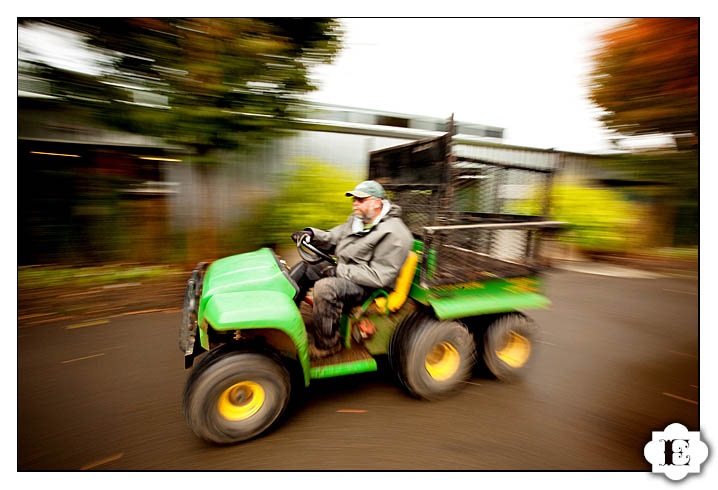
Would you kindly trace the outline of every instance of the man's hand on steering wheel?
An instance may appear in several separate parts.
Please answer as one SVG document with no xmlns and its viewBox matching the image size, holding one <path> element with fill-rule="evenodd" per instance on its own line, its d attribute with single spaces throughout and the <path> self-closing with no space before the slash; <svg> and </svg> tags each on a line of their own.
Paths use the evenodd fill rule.
<svg viewBox="0 0 718 490">
<path fill-rule="evenodd" d="M 291 236 L 292 240 L 298 243 L 305 237 L 303 236 L 308 236 L 310 239 L 313 238 L 313 232 L 310 230 L 301 230 L 294 232 Z"/>
<path fill-rule="evenodd" d="M 325 261 L 332 265 L 336 264 L 336 260 L 323 251 L 315 247 L 310 241 L 313 236 L 313 232 L 310 230 L 301 230 L 292 234 L 292 239 L 297 243 L 297 250 L 302 260 L 310 264 L 314 264 Z"/>
</svg>

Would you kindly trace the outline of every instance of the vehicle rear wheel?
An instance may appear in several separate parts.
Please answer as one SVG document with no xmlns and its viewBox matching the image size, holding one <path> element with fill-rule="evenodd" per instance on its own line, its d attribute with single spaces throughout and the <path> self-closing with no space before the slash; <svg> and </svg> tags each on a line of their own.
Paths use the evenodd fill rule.
<svg viewBox="0 0 718 490">
<path fill-rule="evenodd" d="M 288 404 L 291 388 L 290 375 L 280 361 L 269 355 L 251 352 L 230 352 L 209 363 L 202 363 L 196 367 L 201 371 L 190 374 L 185 391 L 184 402 L 185 415 L 189 425 L 196 435 L 208 441 L 222 444 L 238 442 L 257 436 L 271 427 L 279 418 Z"/>
<path fill-rule="evenodd" d="M 466 327 L 458 321 L 439 321 L 424 314 L 416 314 L 411 316 L 397 329 L 390 345 L 390 362 L 400 382 L 411 395 L 419 398 L 432 400 L 445 398 L 464 386 L 464 382 L 470 377 L 475 361 L 475 350 L 473 338 Z"/>
<path fill-rule="evenodd" d="M 535 356 L 535 344 L 533 340 L 537 326 L 531 319 L 520 313 L 502 314 L 488 325 L 483 337 L 483 358 L 486 366 L 490 372 L 500 380 L 509 382 L 518 380 L 526 373 L 528 367 Z"/>
</svg>

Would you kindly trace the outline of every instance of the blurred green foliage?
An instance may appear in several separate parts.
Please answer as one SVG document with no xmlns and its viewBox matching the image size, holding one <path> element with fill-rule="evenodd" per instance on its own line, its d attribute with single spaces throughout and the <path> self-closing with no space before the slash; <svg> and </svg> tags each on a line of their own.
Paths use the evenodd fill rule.
<svg viewBox="0 0 718 490">
<path fill-rule="evenodd" d="M 670 235 L 667 244 L 676 246 L 691 245 L 699 245 L 699 153 L 695 150 L 676 151 L 648 152 L 613 155 L 604 159 L 603 164 L 625 180 L 642 182 L 642 185 L 629 188 L 632 195 L 639 199 L 664 203 L 668 212 L 675 214 L 667 231 Z"/>
<path fill-rule="evenodd" d="M 339 168 L 312 158 L 302 158 L 296 160 L 292 168 L 281 176 L 277 184 L 277 192 L 244 227 L 257 246 L 291 245 L 290 235 L 295 231 L 310 227 L 327 230 L 344 222 L 352 212 L 352 201 L 344 194 L 349 190 L 353 189 L 362 178 Z"/>
<path fill-rule="evenodd" d="M 610 189 L 597 188 L 565 183 L 558 183 L 552 188 L 550 215 L 552 219 L 569 223 L 568 227 L 559 237 L 560 241 L 572 244 L 587 252 L 625 252 L 631 249 L 636 242 L 637 225 L 641 216 L 637 206 L 625 199 L 621 193 Z M 508 213 L 541 215 L 540 199 L 531 198 L 507 204 Z"/>
<path fill-rule="evenodd" d="M 78 108 L 84 108 L 90 118 L 133 133 L 162 138 L 167 142 L 192 148 L 197 155 L 204 156 L 211 150 L 251 146 L 286 133 L 292 119 L 303 114 L 301 96 L 315 89 L 310 76 L 311 69 L 318 64 L 331 63 L 340 49 L 342 33 L 338 21 L 322 18 L 107 18 L 83 18 L 19 19 L 19 25 L 26 27 L 51 25 L 77 33 L 84 39 L 84 50 L 93 53 L 96 67 L 84 73 L 67 70 L 32 57 L 32 47 L 21 46 L 18 65 L 20 73 L 49 83 L 51 95 Z"/>
<path fill-rule="evenodd" d="M 647 195 L 669 197 L 682 203 L 697 202 L 699 197 L 698 177 L 699 173 L 699 152 L 692 150 L 685 150 L 681 151 L 643 152 L 610 155 L 601 160 L 602 165 L 618 173 L 617 175 L 629 180 L 637 180 L 655 183 L 654 187 L 648 187 L 642 192 Z"/>
</svg>

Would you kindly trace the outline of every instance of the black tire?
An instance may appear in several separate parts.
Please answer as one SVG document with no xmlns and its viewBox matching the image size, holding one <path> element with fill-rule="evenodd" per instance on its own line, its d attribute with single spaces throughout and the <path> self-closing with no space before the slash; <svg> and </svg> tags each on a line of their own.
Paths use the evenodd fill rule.
<svg viewBox="0 0 718 490">
<path fill-rule="evenodd" d="M 388 348 L 388 360 L 391 371 L 393 372 L 399 382 L 403 385 L 403 381 L 401 378 L 401 371 L 400 367 L 401 361 L 401 349 L 400 347 L 404 342 L 403 338 L 405 334 L 411 327 L 415 321 L 419 313 L 412 313 L 403 320 L 396 328 L 391 337 Z"/>
<path fill-rule="evenodd" d="M 472 335 L 464 325 L 456 321 L 440 321 L 422 312 L 413 314 L 404 321 L 397 329 L 391 340 L 389 350 L 389 362 L 401 385 L 414 397 L 429 400 L 444 399 L 463 387 L 465 382 L 471 375 L 475 361 L 475 346 Z"/>
<path fill-rule="evenodd" d="M 184 409 L 187 422 L 195 434 L 204 440 L 220 444 L 236 443 L 257 436 L 270 428 L 280 417 L 286 408 L 289 400 L 291 388 L 290 375 L 280 360 L 267 353 L 233 351 L 207 360 L 198 364 L 188 379 L 184 397 Z"/>
<path fill-rule="evenodd" d="M 179 348 L 183 353 L 192 352 L 192 348 L 194 344 L 197 331 L 197 311 L 202 289 L 202 283 L 208 263 L 204 262 L 200 262 L 192 272 L 186 286 L 182 312 L 181 325 L 179 331 Z"/>
<path fill-rule="evenodd" d="M 487 368 L 497 379 L 508 382 L 516 382 L 524 376 L 535 358 L 535 344 L 534 340 L 537 328 L 536 324 L 528 317 L 520 313 L 500 314 L 487 326 L 482 339 L 482 353 L 484 362 Z"/>
</svg>

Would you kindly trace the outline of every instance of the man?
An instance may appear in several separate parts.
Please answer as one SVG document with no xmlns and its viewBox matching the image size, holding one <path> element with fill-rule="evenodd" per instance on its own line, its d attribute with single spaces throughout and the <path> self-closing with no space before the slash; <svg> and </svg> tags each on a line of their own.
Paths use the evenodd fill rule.
<svg viewBox="0 0 718 490">
<path fill-rule="evenodd" d="M 353 212 L 346 222 L 327 231 L 311 228 L 295 232 L 292 237 L 296 242 L 308 235 L 312 244 L 335 255 L 337 259 L 336 267 L 323 263 L 312 265 L 300 264 L 292 269 L 292 275 L 300 287 L 299 300 L 303 299 L 309 287 L 314 284 L 313 303 L 313 341 L 310 345 L 311 358 L 325 357 L 341 350 L 338 328 L 338 322 L 345 305 L 357 305 L 364 301 L 377 289 L 393 289 L 395 282 L 413 244 L 413 236 L 401 219 L 401 208 L 387 200 L 383 187 L 375 181 L 363 181 L 345 195 L 353 198 Z"/>
</svg>

